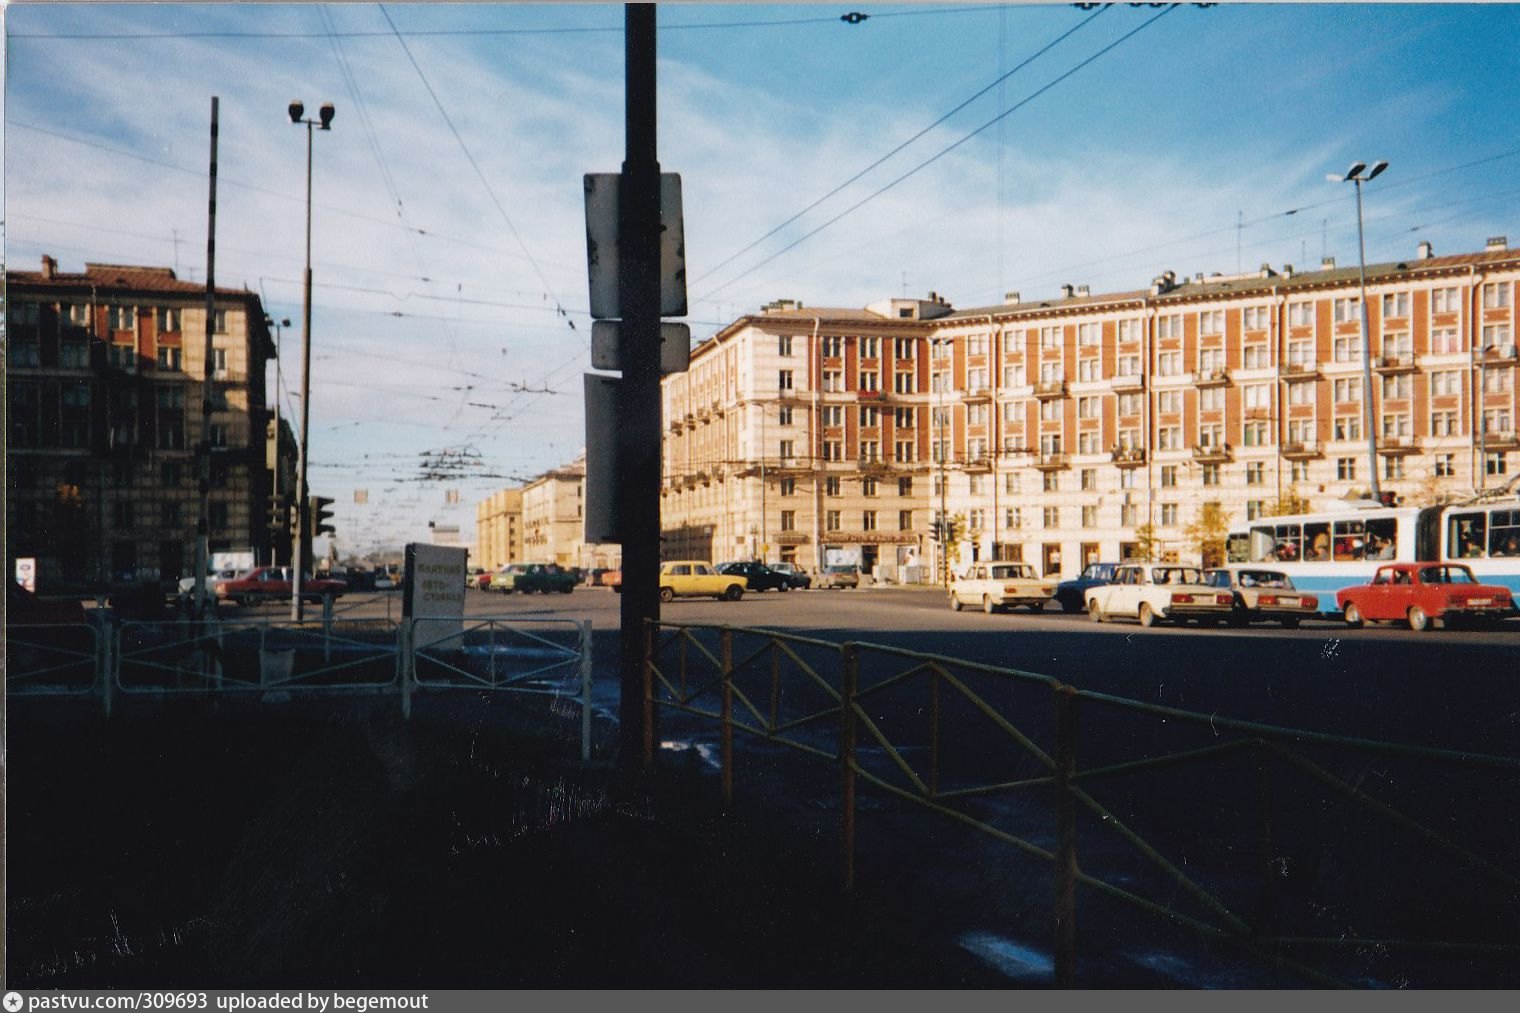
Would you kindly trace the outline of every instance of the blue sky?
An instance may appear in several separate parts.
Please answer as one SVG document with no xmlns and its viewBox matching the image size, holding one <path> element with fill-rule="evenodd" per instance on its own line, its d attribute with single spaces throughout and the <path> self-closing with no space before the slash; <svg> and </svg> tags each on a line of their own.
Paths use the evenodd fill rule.
<svg viewBox="0 0 1520 1013">
<path fill-rule="evenodd" d="M 1520 5 L 1343 4 L 1106 7 L 946 4 L 761 6 L 678 4 L 659 8 L 661 166 L 683 175 L 692 331 L 699 337 L 779 296 L 839 307 L 936 290 L 960 308 L 1055 293 L 1064 282 L 1109 292 L 1143 287 L 1162 270 L 1213 273 L 1357 257 L 1352 190 L 1324 179 L 1356 160 L 1388 159 L 1392 167 L 1365 191 L 1368 260 L 1404 259 L 1425 239 L 1441 254 L 1477 250 L 1493 234 L 1520 241 Z M 312 490 L 336 498 L 342 552 L 426 537 L 428 521 L 472 529 L 476 500 L 573 458 L 584 444 L 579 374 L 590 368 L 581 174 L 617 170 L 623 154 L 622 7 L 610 5 L 145 5 L 14 3 L 5 8 L 6 263 L 30 270 L 46 252 L 74 271 L 88 261 L 175 265 L 183 278 L 204 279 L 209 98 L 221 100 L 217 282 L 261 291 L 271 314 L 298 322 L 285 332 L 282 404 L 295 407 L 303 249 L 305 138 L 284 112 L 291 98 L 338 106 L 332 132 L 315 138 Z M 441 460 L 456 469 L 447 481 L 430 478 Z"/>
</svg>

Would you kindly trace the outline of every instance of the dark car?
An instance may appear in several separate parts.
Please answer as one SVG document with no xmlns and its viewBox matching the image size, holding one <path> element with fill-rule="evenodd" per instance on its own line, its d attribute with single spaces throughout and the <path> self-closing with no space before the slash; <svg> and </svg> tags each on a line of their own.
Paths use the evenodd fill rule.
<svg viewBox="0 0 1520 1013">
<path fill-rule="evenodd" d="M 1088 565 L 1078 577 L 1060 582 L 1057 586 L 1054 597 L 1064 612 L 1080 612 L 1086 609 L 1085 593 L 1089 588 L 1112 583 L 1119 563 L 1094 563 Z"/>
<path fill-rule="evenodd" d="M 749 590 L 758 592 L 769 590 L 788 591 L 792 585 L 789 577 L 759 562 L 728 562 L 715 567 L 719 573 L 745 577 Z"/>
<path fill-rule="evenodd" d="M 547 594 L 554 592 L 567 594 L 572 593 L 579 581 L 574 573 L 555 564 L 535 564 L 526 565 L 515 577 L 512 589 L 526 594 L 536 592 Z"/>
<path fill-rule="evenodd" d="M 771 569 L 787 577 L 790 585 L 794 589 L 807 589 L 811 587 L 811 577 L 793 563 L 781 562 L 776 564 L 771 564 Z"/>
</svg>

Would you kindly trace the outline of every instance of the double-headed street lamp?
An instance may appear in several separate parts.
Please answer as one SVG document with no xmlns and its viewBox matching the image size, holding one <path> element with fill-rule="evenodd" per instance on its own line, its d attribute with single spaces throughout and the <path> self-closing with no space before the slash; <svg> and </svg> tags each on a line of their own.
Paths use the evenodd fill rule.
<svg viewBox="0 0 1520 1013">
<path fill-rule="evenodd" d="M 303 544 L 307 536 L 306 506 L 309 496 L 307 477 L 309 452 L 308 443 L 309 434 L 310 340 L 312 281 L 311 252 L 312 164 L 312 127 L 327 131 L 336 112 L 332 102 L 324 103 L 319 110 L 319 121 L 304 118 L 305 106 L 299 99 L 290 103 L 288 110 L 292 123 L 306 125 L 308 129 L 306 192 L 305 266 L 303 304 L 303 341 L 299 459 L 293 549 L 291 619 L 296 622 L 302 621 L 301 576 L 308 561 L 304 559 Z"/>
<path fill-rule="evenodd" d="M 1369 182 L 1388 168 L 1388 161 L 1378 161 L 1368 170 L 1365 162 L 1354 162 L 1344 175 L 1330 174 L 1325 178 L 1333 182 L 1354 182 L 1356 193 L 1358 224 L 1360 286 L 1360 329 L 1363 382 L 1364 422 L 1366 430 L 1371 478 L 1370 490 L 1374 499 L 1381 499 L 1376 448 L 1375 415 L 1372 396 L 1370 341 L 1367 304 L 1365 258 L 1361 186 L 1363 182 Z"/>
</svg>

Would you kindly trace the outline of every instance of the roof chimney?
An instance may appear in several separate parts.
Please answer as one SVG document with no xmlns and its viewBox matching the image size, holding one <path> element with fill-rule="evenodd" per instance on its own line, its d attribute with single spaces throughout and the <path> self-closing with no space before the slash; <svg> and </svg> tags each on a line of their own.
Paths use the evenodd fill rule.
<svg viewBox="0 0 1520 1013">
<path fill-rule="evenodd" d="M 1282 270 L 1282 275 L 1286 278 L 1292 278 L 1294 274 L 1294 268 L 1292 264 L 1284 263 Z"/>
<path fill-rule="evenodd" d="M 1486 242 L 1486 252 L 1502 252 L 1507 250 L 1507 237 L 1502 235 L 1488 238 Z"/>
<path fill-rule="evenodd" d="M 49 255 L 42 255 L 42 275 L 45 280 L 52 280 L 56 278 L 57 272 L 57 261 Z"/>
<path fill-rule="evenodd" d="M 1080 297 L 1086 297 L 1090 295 L 1090 285 L 1081 285 L 1076 287 L 1076 294 Z"/>
<path fill-rule="evenodd" d="M 1061 289 L 1063 298 L 1072 298 L 1074 294 L 1074 286 L 1070 284 L 1062 284 Z"/>
<path fill-rule="evenodd" d="M 1335 258 L 1327 256 L 1322 259 L 1321 266 L 1321 270 L 1333 270 L 1335 267 Z"/>
<path fill-rule="evenodd" d="M 1005 305 L 1016 305 L 1020 304 L 1021 300 L 1020 292 L 1016 291 L 1009 291 L 1005 293 L 1003 301 Z"/>
<path fill-rule="evenodd" d="M 1423 260 L 1433 258 L 1433 245 L 1428 241 L 1422 241 L 1418 244 L 1417 251 L 1417 258 Z"/>
</svg>

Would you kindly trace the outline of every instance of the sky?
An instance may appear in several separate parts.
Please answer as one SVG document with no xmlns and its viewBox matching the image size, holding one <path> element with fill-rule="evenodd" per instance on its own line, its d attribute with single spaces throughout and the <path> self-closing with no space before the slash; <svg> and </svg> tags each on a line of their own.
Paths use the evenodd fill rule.
<svg viewBox="0 0 1520 1013">
<path fill-rule="evenodd" d="M 1355 188 L 1325 179 L 1356 161 L 1388 160 L 1391 168 L 1364 189 L 1367 261 L 1406 260 L 1423 240 L 1445 255 L 1480 250 L 1491 235 L 1520 243 L 1520 4 L 1011 5 L 858 3 L 839 5 L 666 4 L 658 7 L 658 148 L 662 169 L 682 176 L 691 329 L 696 340 L 779 297 L 839 308 L 936 291 L 959 309 L 1054 295 L 1068 282 L 1099 293 L 1142 289 L 1161 271 L 1211 274 L 1357 260 Z M 313 139 L 311 491 L 334 498 L 341 556 L 428 539 L 430 524 L 455 525 L 471 540 L 477 501 L 574 459 L 585 445 L 580 375 L 591 366 L 582 174 L 618 171 L 623 157 L 623 8 L 608 4 L 11 4 L 5 6 L 4 233 L 6 266 L 35 271 L 46 253 L 72 272 L 91 262 L 172 266 L 182 279 L 205 280 L 211 97 L 219 99 L 216 284 L 255 290 L 282 328 L 280 366 L 268 378 L 289 418 L 298 407 L 307 137 L 286 115 L 291 99 L 337 107 L 331 130 Z"/>
</svg>

